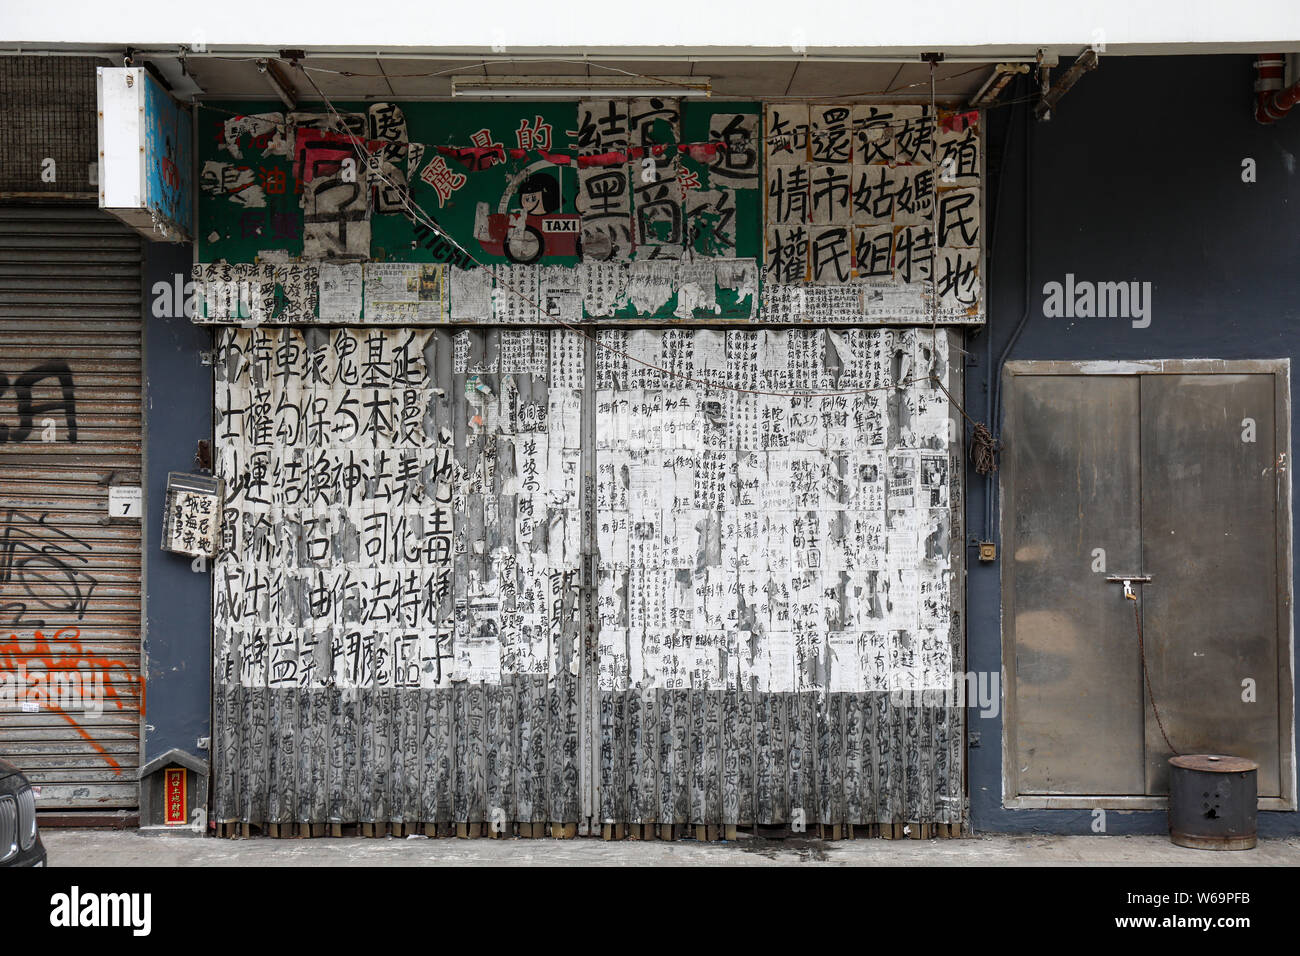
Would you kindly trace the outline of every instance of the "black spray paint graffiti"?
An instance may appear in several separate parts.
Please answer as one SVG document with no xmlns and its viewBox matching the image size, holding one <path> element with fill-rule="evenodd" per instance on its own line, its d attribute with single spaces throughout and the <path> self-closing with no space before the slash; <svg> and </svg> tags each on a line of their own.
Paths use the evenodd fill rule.
<svg viewBox="0 0 1300 956">
<path fill-rule="evenodd" d="M 85 571 L 91 546 L 80 538 L 47 524 L 48 512 L 39 515 L 11 509 L 5 513 L 4 523 L 0 528 L 0 623 L 9 626 L 45 627 L 46 620 L 27 617 L 29 608 L 75 615 L 78 620 L 84 618 L 91 594 L 99 582 Z M 53 622 L 61 626 L 67 622 L 60 620 Z"/>
<path fill-rule="evenodd" d="M 11 383 L 7 375 L 0 371 L 0 401 L 4 401 L 11 387 L 15 393 L 18 422 L 16 428 L 5 422 L 0 422 L 0 444 L 18 443 L 27 439 L 33 432 L 35 416 L 53 412 L 62 412 L 65 418 L 68 440 L 74 444 L 77 440 L 75 394 L 72 373 L 65 361 L 51 361 L 43 364 L 23 374 Z M 33 402 L 33 390 L 41 381 L 57 380 L 62 396 L 56 400 Z"/>
</svg>

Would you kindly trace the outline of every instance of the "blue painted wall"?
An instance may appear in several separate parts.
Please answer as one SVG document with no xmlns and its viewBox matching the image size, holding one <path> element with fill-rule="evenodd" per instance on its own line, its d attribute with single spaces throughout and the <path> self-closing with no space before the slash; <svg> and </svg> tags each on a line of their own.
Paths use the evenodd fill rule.
<svg viewBox="0 0 1300 956">
<path fill-rule="evenodd" d="M 991 342 L 994 366 L 1025 309 L 1025 146 L 1028 138 L 1031 172 L 1029 190 L 1029 316 L 1009 360 L 1075 360 L 1163 358 L 1300 359 L 1300 111 L 1271 128 L 1254 122 L 1252 56 L 1109 58 L 1103 57 L 1098 70 L 1083 76 L 1048 123 L 1024 122 L 1024 106 L 990 110 L 988 136 L 990 197 L 989 330 L 968 336 L 967 408 L 975 419 L 985 420 L 991 375 L 986 348 Z M 980 745 L 969 750 L 969 785 L 973 822 L 978 831 L 1090 833 L 1091 811 L 1002 810 L 1002 721 L 970 711 L 969 730 L 980 732 Z M 1044 283 L 1063 280 L 1067 272 L 1081 279 L 1152 281 L 1154 306 L 1150 328 L 1134 329 L 1127 319 L 1047 318 L 1042 309 Z M 980 564 L 972 546 L 968 582 L 968 669 L 997 672 L 1001 666 L 1000 563 Z M 1166 812 L 1107 812 L 1106 833 L 1166 833 Z M 984 537 L 987 482 L 970 471 L 967 513 L 969 538 Z M 1261 812 L 1260 835 L 1300 834 L 1300 813 Z M 1242 182 L 1242 160 L 1256 160 L 1257 182 Z M 1296 413 L 1293 393 L 1292 448 L 1300 448 Z"/>
<path fill-rule="evenodd" d="M 174 283 L 188 281 L 192 257 L 189 245 L 146 243 L 144 315 L 145 347 L 146 466 L 143 547 L 146 581 L 146 694 L 145 741 L 142 765 L 177 747 L 207 762 L 207 752 L 197 749 L 197 738 L 210 735 L 211 639 L 210 564 L 196 572 L 189 557 L 160 550 L 168 471 L 193 472 L 197 441 L 212 438 L 212 369 L 203 365 L 201 353 L 211 348 L 211 334 L 175 310 Z M 167 291 L 162 297 L 154 290 L 157 283 L 166 283 Z"/>
</svg>

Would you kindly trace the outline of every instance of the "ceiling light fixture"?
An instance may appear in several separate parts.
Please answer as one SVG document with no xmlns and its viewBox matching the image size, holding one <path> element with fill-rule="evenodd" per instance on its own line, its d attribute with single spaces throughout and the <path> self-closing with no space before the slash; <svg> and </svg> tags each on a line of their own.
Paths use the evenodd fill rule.
<svg viewBox="0 0 1300 956">
<path fill-rule="evenodd" d="M 558 98 L 573 99 L 619 97 L 670 97 L 681 98 L 696 97 L 707 98 L 712 94 L 708 77 L 654 76 L 503 76 L 499 77 L 466 75 L 452 76 L 452 97 L 541 99 Z"/>
</svg>

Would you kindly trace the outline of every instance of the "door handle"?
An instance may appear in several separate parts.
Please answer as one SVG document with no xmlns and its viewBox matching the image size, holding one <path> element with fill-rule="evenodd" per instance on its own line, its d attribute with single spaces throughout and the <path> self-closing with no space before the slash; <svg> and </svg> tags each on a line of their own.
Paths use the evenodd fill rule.
<svg viewBox="0 0 1300 956">
<path fill-rule="evenodd" d="M 1123 597 L 1126 599 L 1136 600 L 1136 595 L 1132 589 L 1132 583 L 1150 583 L 1153 578 L 1149 575 L 1138 575 L 1109 575 L 1106 580 L 1112 583 L 1122 583 L 1124 586 Z"/>
</svg>

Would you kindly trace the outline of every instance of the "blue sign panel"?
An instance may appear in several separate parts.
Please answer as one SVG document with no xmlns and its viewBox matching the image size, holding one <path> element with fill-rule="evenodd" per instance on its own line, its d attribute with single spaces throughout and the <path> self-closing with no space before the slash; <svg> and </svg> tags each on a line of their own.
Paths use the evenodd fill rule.
<svg viewBox="0 0 1300 956">
<path fill-rule="evenodd" d="M 188 239 L 193 233 L 193 172 L 191 115 L 183 109 L 150 77 L 145 78 L 145 162 L 146 206 L 164 232 L 180 232 Z"/>
</svg>

